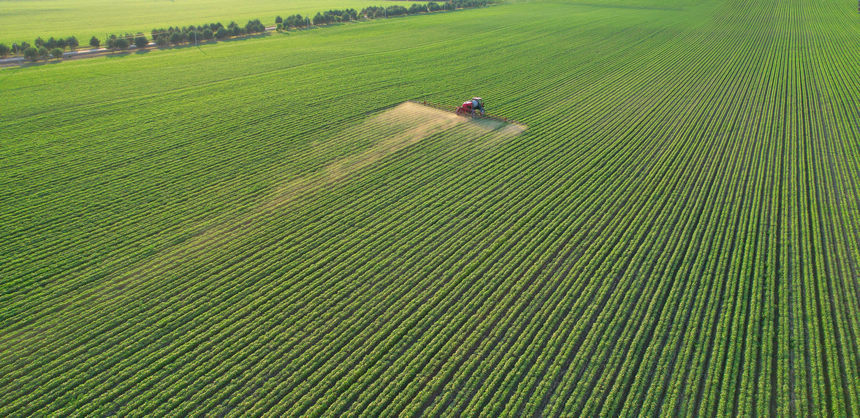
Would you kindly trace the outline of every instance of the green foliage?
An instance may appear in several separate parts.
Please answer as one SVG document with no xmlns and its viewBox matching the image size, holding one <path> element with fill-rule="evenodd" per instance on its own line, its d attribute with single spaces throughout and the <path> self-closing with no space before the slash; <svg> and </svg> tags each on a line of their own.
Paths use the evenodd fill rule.
<svg viewBox="0 0 860 418">
<path fill-rule="evenodd" d="M 858 314 L 860 126 L 855 9 L 838 0 L 776 2 L 657 0 L 537 1 L 352 24 L 250 40 L 168 50 L 18 68 L 0 83 L 0 142 L 0 249 L 0 415 L 5 416 L 735 416 L 856 416 L 860 408 L 857 332 Z M 454 116 L 450 110 L 472 96 L 483 96 L 489 113 L 524 121 L 524 127 Z M 445 111 L 405 103 L 407 98 L 437 102 Z"/>
<path fill-rule="evenodd" d="M 23 50 L 23 54 L 25 58 L 31 61 L 36 61 L 39 57 L 39 52 L 37 48 L 33 47 L 28 47 Z"/>
<path fill-rule="evenodd" d="M 302 28 L 306 26 L 307 19 L 303 17 L 303 16 L 299 14 L 294 14 L 296 15 L 291 15 L 287 17 L 284 21 L 284 28 Z"/>
<path fill-rule="evenodd" d="M 157 36 L 156 40 L 156 44 L 159 48 L 163 48 L 168 47 L 170 42 L 169 35 L 165 34 L 161 34 Z"/>
<path fill-rule="evenodd" d="M 385 14 L 390 17 L 393 16 L 397 16 L 404 15 L 408 13 L 408 11 L 405 7 L 397 5 L 393 5 L 395 6 L 389 6 L 385 8 Z"/>
<path fill-rule="evenodd" d="M 72 51 L 74 51 L 79 47 L 79 43 L 78 39 L 74 36 L 69 36 L 71 37 L 66 38 L 65 42 L 67 47 Z"/>
<path fill-rule="evenodd" d="M 55 48 L 50 51 L 51 56 L 57 59 L 61 59 L 63 56 L 63 50 L 59 48 Z"/>
<path fill-rule="evenodd" d="M 328 23 L 329 23 L 325 17 L 319 12 L 318 11 L 314 17 L 313 17 L 312 21 L 313 25 L 322 25 Z"/>
<path fill-rule="evenodd" d="M 171 32 L 169 36 L 169 40 L 171 44 L 176 45 L 182 44 L 182 43 L 186 42 L 187 36 L 185 35 L 181 32 Z"/>
<path fill-rule="evenodd" d="M 134 44 L 138 49 L 144 48 L 149 44 L 149 40 L 145 36 L 141 35 L 134 37 Z"/>
<path fill-rule="evenodd" d="M 114 49 L 123 50 L 127 49 L 130 45 L 130 42 L 125 38 L 118 38 L 113 40 L 112 48 Z"/>
<path fill-rule="evenodd" d="M 245 34 L 245 33 L 244 29 L 239 26 L 236 22 L 231 21 L 231 22 L 227 27 L 230 32 L 231 37 L 232 36 L 239 36 Z"/>
<path fill-rule="evenodd" d="M 81 39 L 89 39 L 91 35 L 103 36 L 107 33 L 143 32 L 155 27 L 175 26 L 200 21 L 227 21 L 231 19 L 245 21 L 265 16 L 272 18 L 279 13 L 283 16 L 297 14 L 306 15 L 333 8 L 352 8 L 359 9 L 373 4 L 390 5 L 403 3 L 399 0 L 291 0 L 287 2 L 280 0 L 256 0 L 252 2 L 229 0 L 187 0 L 177 1 L 123 0 L 122 7 L 106 7 L 107 3 L 103 0 L 20 0 L 4 2 L 0 18 L 1 35 L 5 42 L 15 39 L 32 39 L 41 34 L 54 34 L 73 35 Z M 267 25 L 274 25 L 274 21 L 263 21 Z"/>
<path fill-rule="evenodd" d="M 265 25 L 261 23 L 259 19 L 249 21 L 245 26 L 245 33 L 252 34 L 265 32 Z"/>
</svg>

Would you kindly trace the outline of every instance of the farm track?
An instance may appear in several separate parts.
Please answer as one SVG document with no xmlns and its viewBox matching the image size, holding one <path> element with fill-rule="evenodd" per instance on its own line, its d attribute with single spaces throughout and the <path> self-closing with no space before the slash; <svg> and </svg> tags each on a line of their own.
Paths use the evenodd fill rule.
<svg viewBox="0 0 860 418">
<path fill-rule="evenodd" d="M 204 59 L 181 50 L 136 60 L 143 67 L 97 59 L 17 72 L 4 93 L 19 106 L 0 112 L 0 168 L 0 276 L 0 354 L 0 412 L 4 415 L 412 415 L 568 416 L 573 415 L 856 415 L 860 409 L 860 314 L 860 110 L 860 57 L 856 11 L 838 2 L 724 0 L 702 3 L 675 0 L 661 8 L 551 2 L 533 2 L 326 30 L 338 47 L 301 36 L 253 40 L 238 56 L 234 45 L 212 45 L 205 60 L 211 72 L 192 72 Z M 404 101 L 457 103 L 470 95 L 483 96 L 491 113 L 529 126 L 471 120 Z M 78 94 L 73 97 L 36 81 L 53 73 Z M 107 76 L 119 68 L 141 82 L 129 85 Z M 419 43 L 391 42 L 406 31 Z M 152 66 L 147 59 L 160 60 L 175 74 Z"/>
</svg>

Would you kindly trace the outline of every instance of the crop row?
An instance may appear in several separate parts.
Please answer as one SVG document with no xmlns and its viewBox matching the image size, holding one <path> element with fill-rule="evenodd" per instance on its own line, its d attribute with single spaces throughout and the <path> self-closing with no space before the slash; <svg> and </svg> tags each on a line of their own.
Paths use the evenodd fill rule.
<svg viewBox="0 0 860 418">
<path fill-rule="evenodd" d="M 469 43 L 447 36 L 405 47 L 390 42 L 410 27 L 396 22 L 357 28 L 331 28 L 329 36 L 348 45 L 357 30 L 373 34 L 357 54 L 327 55 L 315 42 L 279 57 L 296 65 L 253 64 L 250 74 L 229 74 L 195 84 L 166 80 L 164 89 L 138 98 L 59 106 L 47 117 L 33 110 L 0 125 L 22 136 L 3 150 L 4 209 L 0 211 L 2 288 L 0 385 L 0 413 L 7 415 L 210 414 L 239 415 L 666 415 L 856 415 L 860 407 L 858 333 L 860 326 L 860 207 L 857 103 L 860 98 L 859 52 L 847 48 L 856 29 L 838 2 L 759 4 L 729 0 L 695 6 L 679 1 L 677 9 L 627 9 L 538 2 L 426 17 L 452 33 L 470 33 Z M 525 132 L 403 102 L 407 99 L 452 103 L 470 94 L 483 96 L 491 113 L 525 121 Z M 492 23 L 477 22 L 466 14 L 492 17 Z"/>
</svg>

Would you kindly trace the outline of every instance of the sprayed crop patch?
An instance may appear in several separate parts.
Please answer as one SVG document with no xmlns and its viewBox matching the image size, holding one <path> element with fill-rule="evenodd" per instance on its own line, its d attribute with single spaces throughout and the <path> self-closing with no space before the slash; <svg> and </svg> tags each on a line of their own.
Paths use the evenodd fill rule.
<svg viewBox="0 0 860 418">
<path fill-rule="evenodd" d="M 417 144 L 426 139 L 434 136 L 454 138 L 452 145 L 487 149 L 522 134 L 526 128 L 522 125 L 487 119 L 472 119 L 459 116 L 452 113 L 411 102 L 404 102 L 336 135 L 326 142 L 329 146 L 345 146 L 354 141 L 363 141 L 371 144 L 358 151 L 332 161 L 319 170 L 285 182 L 277 187 L 254 208 L 240 216 L 227 220 L 209 220 L 194 227 L 198 232 L 187 239 L 156 252 L 141 263 L 130 267 L 110 285 L 106 287 L 95 297 L 99 299 L 113 299 L 122 295 L 117 289 L 146 285 L 145 277 L 157 277 L 186 259 L 192 258 L 206 252 L 218 250 L 233 241 L 249 235 L 263 223 L 305 195 L 349 179 L 383 159 Z"/>
</svg>

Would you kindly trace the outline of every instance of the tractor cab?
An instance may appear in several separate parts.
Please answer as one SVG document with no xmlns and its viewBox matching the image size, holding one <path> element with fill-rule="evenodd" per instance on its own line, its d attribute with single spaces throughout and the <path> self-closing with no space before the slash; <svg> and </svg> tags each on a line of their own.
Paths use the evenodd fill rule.
<svg viewBox="0 0 860 418">
<path fill-rule="evenodd" d="M 483 101 L 483 99 L 479 97 L 474 97 L 468 101 L 464 102 L 456 111 L 457 114 L 465 115 L 469 115 L 473 116 L 478 113 L 483 116 L 485 112 Z"/>
<path fill-rule="evenodd" d="M 479 97 L 473 97 L 471 101 L 472 103 L 472 110 L 476 112 L 480 111 L 479 112 L 483 115 L 485 113 L 483 99 Z"/>
</svg>

